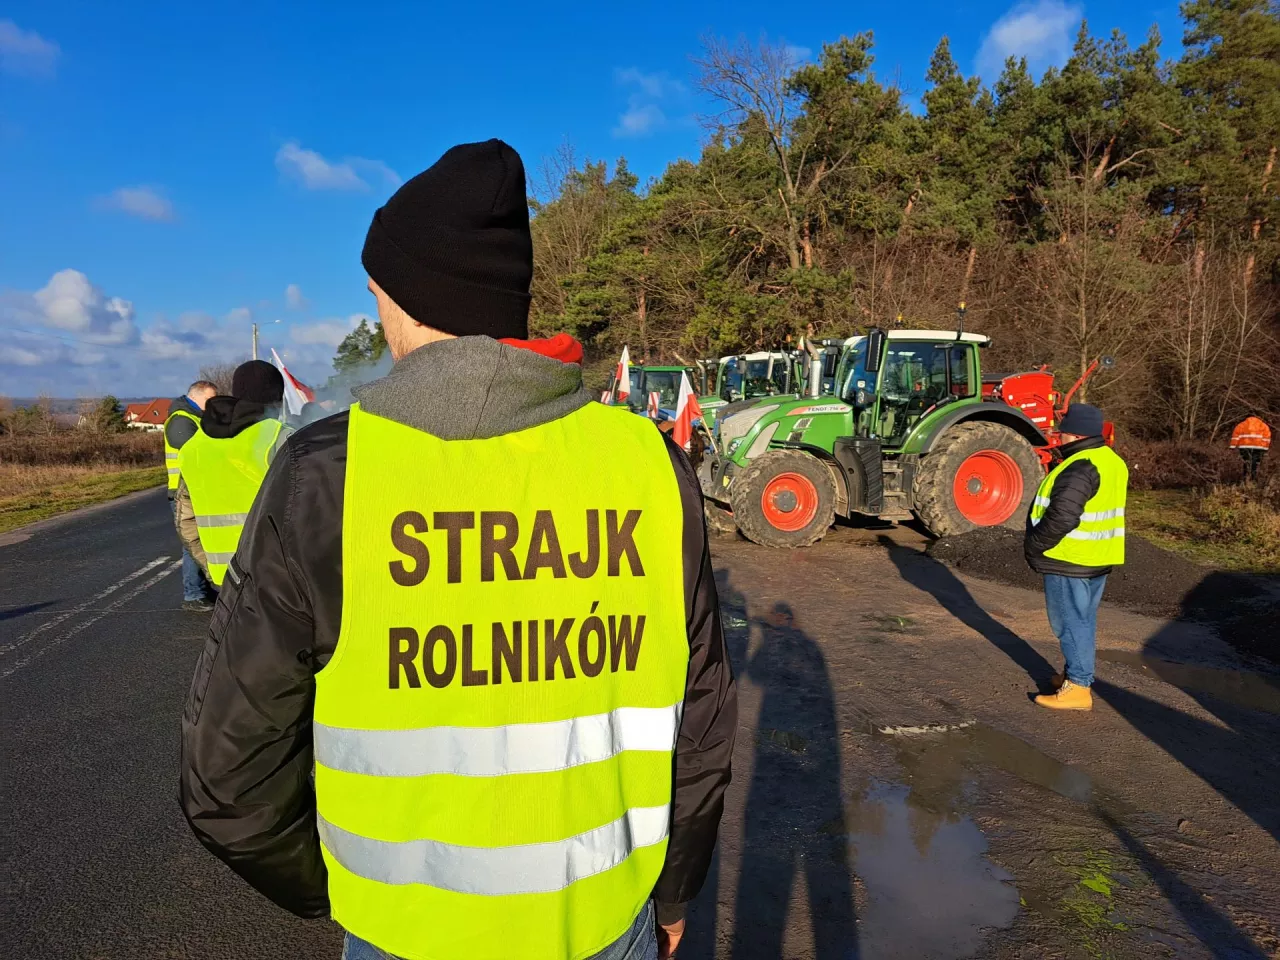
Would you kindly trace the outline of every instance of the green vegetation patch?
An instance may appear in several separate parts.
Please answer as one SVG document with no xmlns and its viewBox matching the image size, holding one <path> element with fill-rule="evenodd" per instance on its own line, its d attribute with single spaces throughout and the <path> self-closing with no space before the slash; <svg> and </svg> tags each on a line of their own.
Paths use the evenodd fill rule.
<svg viewBox="0 0 1280 960">
<path fill-rule="evenodd" d="M 111 500 L 130 493 L 164 484 L 166 477 L 165 467 L 161 466 L 92 474 L 63 483 L 54 484 L 14 496 L 0 498 L 0 533 L 85 506 Z"/>
</svg>

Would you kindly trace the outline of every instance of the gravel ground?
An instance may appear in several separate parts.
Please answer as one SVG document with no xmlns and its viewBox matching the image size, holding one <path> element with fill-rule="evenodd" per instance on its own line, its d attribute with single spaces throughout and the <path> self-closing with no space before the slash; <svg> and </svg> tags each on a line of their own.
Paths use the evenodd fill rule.
<svg viewBox="0 0 1280 960">
<path fill-rule="evenodd" d="M 1259 630 L 1280 612 L 1280 578 L 1231 573 L 1203 566 L 1161 548 L 1137 535 L 1126 536 L 1126 562 L 1108 577 L 1105 601 L 1151 616 L 1187 619 L 1209 624 L 1242 652 L 1280 662 L 1280 638 L 1271 630 Z M 998 528 L 989 528 L 934 541 L 928 549 L 929 555 L 971 576 L 1035 590 L 1042 589 L 1041 577 L 1027 566 L 1023 556 L 1021 532 Z"/>
</svg>

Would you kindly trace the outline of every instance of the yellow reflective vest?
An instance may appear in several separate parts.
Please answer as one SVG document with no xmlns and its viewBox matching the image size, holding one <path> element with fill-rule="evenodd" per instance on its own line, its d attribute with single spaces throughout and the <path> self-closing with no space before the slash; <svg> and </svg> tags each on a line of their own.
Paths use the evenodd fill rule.
<svg viewBox="0 0 1280 960">
<path fill-rule="evenodd" d="M 168 426 L 177 417 L 184 417 L 193 421 L 199 433 L 200 418 L 193 413 L 183 409 L 175 409 L 166 419 L 163 430 L 163 438 L 167 475 L 167 485 L 170 496 L 177 490 L 179 484 L 180 472 L 178 461 L 179 457 L 179 448 L 171 446 L 168 437 Z"/>
<path fill-rule="evenodd" d="M 283 426 L 280 420 L 266 419 L 250 426 L 233 437 L 214 439 L 201 430 L 179 450 L 179 469 L 191 498 L 201 546 L 205 553 L 209 576 L 215 585 L 221 585 L 241 535 L 245 521 L 267 471 L 274 446 Z"/>
<path fill-rule="evenodd" d="M 1098 492 L 1086 503 L 1078 526 L 1064 536 L 1058 544 L 1044 552 L 1046 557 L 1085 567 L 1102 567 L 1122 564 L 1124 560 L 1125 512 L 1128 477 L 1127 464 L 1109 447 L 1103 446 L 1076 453 L 1068 457 L 1047 475 L 1037 491 L 1030 514 L 1032 525 L 1038 524 L 1050 502 L 1050 496 L 1058 476 L 1070 465 L 1081 460 L 1090 461 L 1098 471 L 1100 482 Z"/>
<path fill-rule="evenodd" d="M 672 762 L 689 660 L 683 581 L 681 501 L 670 458 L 650 421 L 592 402 L 560 419 L 495 438 L 448 441 L 351 407 L 343 511 L 343 602 L 339 646 L 316 680 L 314 731 L 317 812 L 333 917 L 348 930 L 393 955 L 414 960 L 434 958 L 572 960 L 597 953 L 624 934 L 649 898 L 664 862 L 672 796 Z"/>
</svg>

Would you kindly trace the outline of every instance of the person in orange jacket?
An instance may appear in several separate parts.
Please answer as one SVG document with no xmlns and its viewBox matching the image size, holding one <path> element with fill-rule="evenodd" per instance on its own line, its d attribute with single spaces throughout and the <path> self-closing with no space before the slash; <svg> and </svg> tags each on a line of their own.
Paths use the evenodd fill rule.
<svg viewBox="0 0 1280 960">
<path fill-rule="evenodd" d="M 1234 428 L 1230 441 L 1231 449 L 1238 450 L 1244 463 L 1244 478 L 1249 481 L 1256 481 L 1259 465 L 1270 446 L 1271 432 L 1267 424 L 1259 417 L 1251 415 Z"/>
</svg>

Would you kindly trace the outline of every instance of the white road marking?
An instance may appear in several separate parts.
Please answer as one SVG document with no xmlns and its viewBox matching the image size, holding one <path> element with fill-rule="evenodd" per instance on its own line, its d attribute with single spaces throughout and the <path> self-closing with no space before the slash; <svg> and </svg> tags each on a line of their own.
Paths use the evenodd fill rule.
<svg viewBox="0 0 1280 960">
<path fill-rule="evenodd" d="M 95 615 L 79 623 L 64 633 L 54 638 L 42 646 L 34 650 L 21 660 L 14 663 L 0 673 L 0 679 L 10 676 L 50 650 L 58 646 L 131 600 L 181 567 L 182 560 L 178 559 L 126 594 L 100 610 Z M 160 558 L 159 563 L 168 558 Z M 134 579 L 132 574 L 129 579 Z"/>
<path fill-rule="evenodd" d="M 127 584 L 169 560 L 169 556 L 161 556 L 128 575 L 87 600 L 37 627 L 8 645 L 0 646 L 0 656 L 10 653 L 37 636 L 57 626 L 96 603 Z"/>
</svg>

